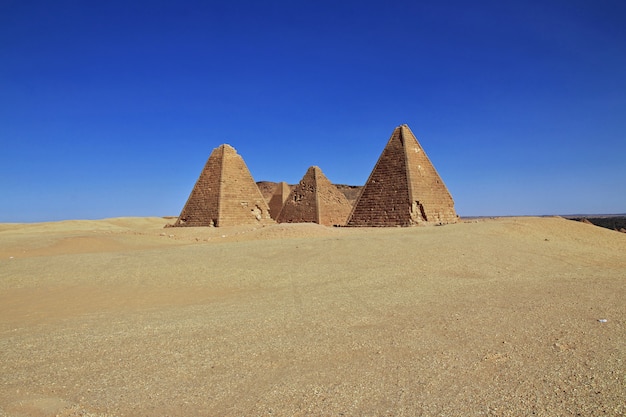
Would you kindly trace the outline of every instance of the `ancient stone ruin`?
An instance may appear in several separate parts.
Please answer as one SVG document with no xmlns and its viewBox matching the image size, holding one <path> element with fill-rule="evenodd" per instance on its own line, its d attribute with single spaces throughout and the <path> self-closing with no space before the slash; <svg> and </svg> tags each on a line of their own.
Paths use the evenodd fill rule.
<svg viewBox="0 0 626 417">
<path fill-rule="evenodd" d="M 298 185 L 294 187 L 284 183 L 261 182 L 263 193 L 253 179 L 244 161 L 231 146 L 224 144 L 213 150 L 179 217 L 173 226 L 230 226 L 278 221 L 282 223 L 311 222 L 331 226 L 413 226 L 423 224 L 439 224 L 454 223 L 458 221 L 452 197 L 423 149 L 407 125 L 401 125 L 395 129 L 364 187 L 344 186 L 341 190 L 330 182 L 317 166 L 310 167 Z"/>
<path fill-rule="evenodd" d="M 445 185 L 421 146 L 407 125 L 401 125 L 395 129 L 390 138 L 353 208 L 347 223 L 348 226 L 412 226 L 422 224 L 437 224 L 454 223 L 459 220 L 454 208 L 454 202 Z"/>
<path fill-rule="evenodd" d="M 329 226 L 345 224 L 352 207 L 344 195 L 328 180 L 319 167 L 314 166 L 309 168 L 300 182 L 291 192 L 276 219 L 280 223 L 312 222 Z"/>
<path fill-rule="evenodd" d="M 242 158 L 233 147 L 224 144 L 213 150 L 174 226 L 229 226 L 247 224 L 255 224 L 265 222 L 272 222 L 269 213 L 269 208 Z"/>
<path fill-rule="evenodd" d="M 291 189 L 286 182 L 281 182 L 277 184 L 275 189 L 268 204 L 270 211 L 270 215 L 275 221 L 291 191 Z"/>
</svg>

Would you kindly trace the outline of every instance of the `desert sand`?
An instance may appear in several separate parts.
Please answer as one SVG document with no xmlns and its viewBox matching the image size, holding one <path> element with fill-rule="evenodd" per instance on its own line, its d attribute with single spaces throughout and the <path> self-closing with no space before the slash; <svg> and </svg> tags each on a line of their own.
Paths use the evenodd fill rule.
<svg viewBox="0 0 626 417">
<path fill-rule="evenodd" d="M 626 414 L 626 234 L 559 218 L 525 218 L 471 220 L 439 227 L 395 228 L 331 228 L 308 223 L 224 228 L 162 228 L 174 219 L 130 218 L 33 224 L 0 224 L 0 416 L 547 416 L 617 416 Z"/>
</svg>

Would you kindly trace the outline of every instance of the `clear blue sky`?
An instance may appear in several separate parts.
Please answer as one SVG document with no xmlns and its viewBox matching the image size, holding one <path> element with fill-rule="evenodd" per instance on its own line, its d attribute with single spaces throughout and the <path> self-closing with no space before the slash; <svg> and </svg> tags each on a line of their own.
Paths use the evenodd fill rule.
<svg viewBox="0 0 626 417">
<path fill-rule="evenodd" d="M 626 3 L 622 1 L 535 0 L 527 1 L 336 1 L 314 0 L 266 1 L 55 1 L 1 0 L 0 15 L 0 223 L 113 217 L 178 215 L 212 149 L 225 142 L 237 148 L 256 180 L 298 182 L 310 165 L 318 165 L 333 183 L 363 185 L 396 125 L 407 123 L 420 141 L 454 197 L 459 215 L 522 215 L 626 212 Z"/>
</svg>

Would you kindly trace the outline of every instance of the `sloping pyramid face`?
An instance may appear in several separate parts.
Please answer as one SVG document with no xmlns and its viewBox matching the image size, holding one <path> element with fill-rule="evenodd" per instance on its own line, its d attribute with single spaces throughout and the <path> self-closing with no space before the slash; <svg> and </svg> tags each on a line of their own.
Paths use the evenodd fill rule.
<svg viewBox="0 0 626 417">
<path fill-rule="evenodd" d="M 407 159 L 407 164 L 410 189 L 412 224 L 427 222 L 437 224 L 455 223 L 459 220 L 454 208 L 454 201 L 443 181 L 423 149 L 412 132 L 406 124 L 400 127 L 405 147 L 405 152 Z"/>
<path fill-rule="evenodd" d="M 242 158 L 233 147 L 225 144 L 213 150 L 182 211 L 174 226 L 228 226 L 260 223 L 269 219 L 269 208 L 259 190 Z"/>
<path fill-rule="evenodd" d="M 454 202 L 445 185 L 419 143 L 407 125 L 402 125 L 395 129 L 356 202 L 347 224 L 351 226 L 411 226 L 424 223 L 439 224 L 457 222 L 458 218 L 454 209 Z"/>
<path fill-rule="evenodd" d="M 273 194 L 269 202 L 270 215 L 275 221 L 283 206 L 289 195 L 291 190 L 289 186 L 286 182 L 281 182 L 277 184 Z"/>
<path fill-rule="evenodd" d="M 280 223 L 312 222 L 328 226 L 339 225 L 344 225 L 351 210 L 351 205 L 344 195 L 326 178 L 319 167 L 314 166 L 309 168 L 300 182 L 291 192 L 276 220 Z"/>
</svg>

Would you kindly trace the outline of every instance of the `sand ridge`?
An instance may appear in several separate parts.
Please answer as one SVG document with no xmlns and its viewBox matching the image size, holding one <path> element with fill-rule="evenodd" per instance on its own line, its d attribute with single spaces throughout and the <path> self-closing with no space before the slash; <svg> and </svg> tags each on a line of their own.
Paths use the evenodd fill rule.
<svg viewBox="0 0 626 417">
<path fill-rule="evenodd" d="M 282 415 L 602 415 L 623 415 L 626 386 L 625 276 L 626 266 L 626 235 L 565 219 L 528 217 L 475 220 L 441 227 L 403 228 L 333 228 L 312 224 L 222 228 L 162 228 L 170 219 L 114 219 L 26 225 L 0 225 L 0 416 L 79 415 Z"/>
</svg>

